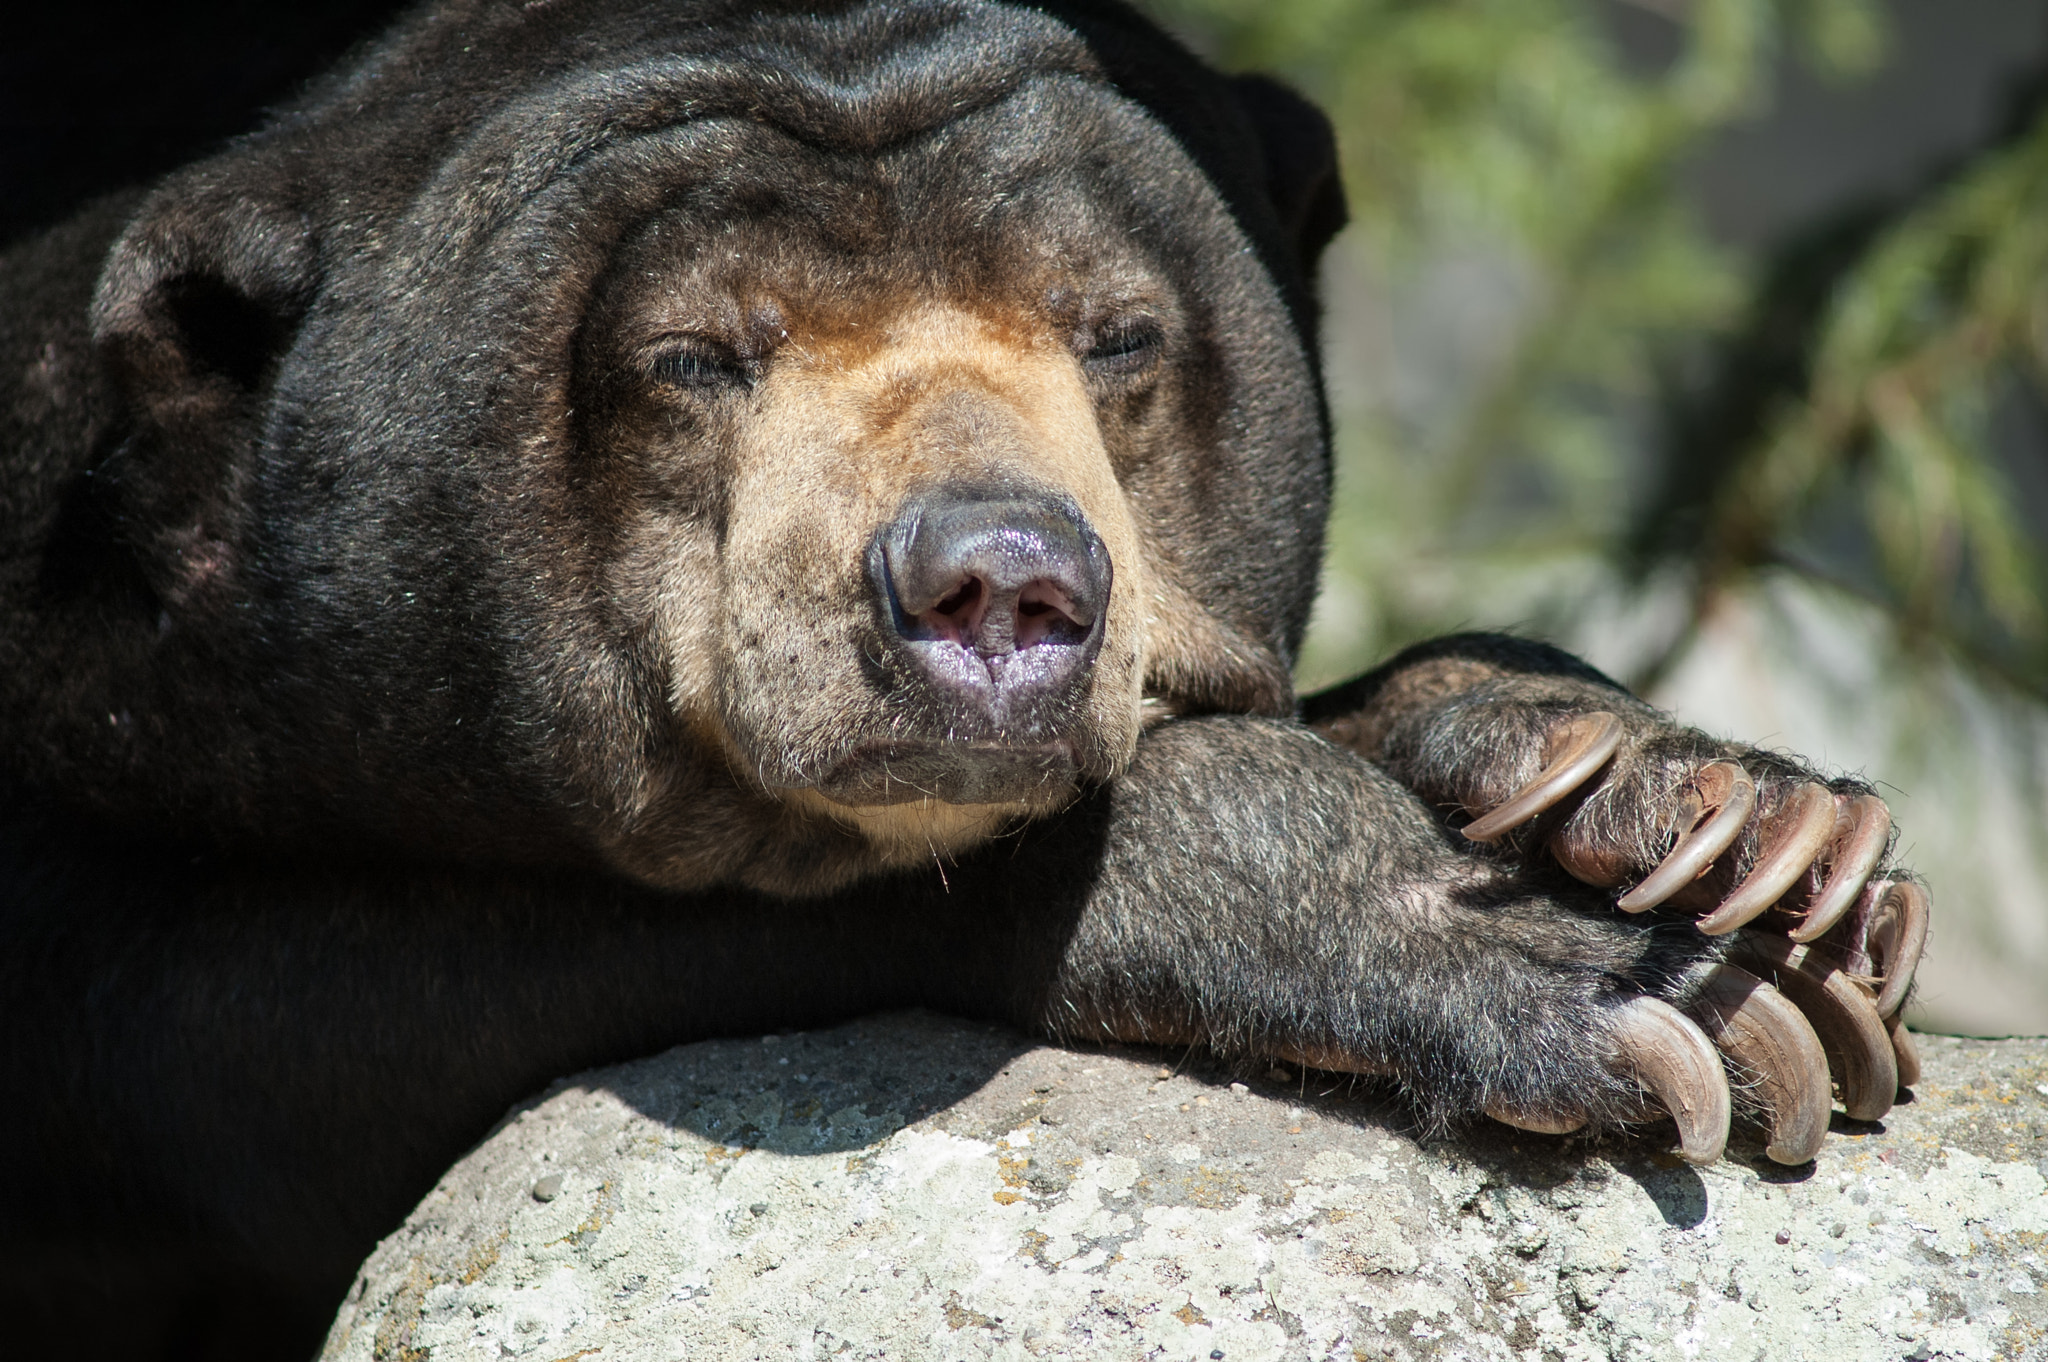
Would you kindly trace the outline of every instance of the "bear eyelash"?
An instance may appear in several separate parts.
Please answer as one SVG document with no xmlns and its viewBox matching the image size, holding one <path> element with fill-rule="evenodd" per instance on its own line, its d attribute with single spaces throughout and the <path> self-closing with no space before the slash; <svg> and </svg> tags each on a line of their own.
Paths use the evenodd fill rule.
<svg viewBox="0 0 2048 1362">
<path fill-rule="evenodd" d="M 1130 376 L 1149 368 L 1156 357 L 1163 341 L 1163 329 L 1158 322 L 1149 318 L 1113 321 L 1097 331 L 1090 346 L 1082 356 L 1084 366 L 1093 373 L 1109 376 Z"/>
<path fill-rule="evenodd" d="M 655 381 L 708 394 L 714 390 L 731 388 L 752 389 L 754 376 L 748 364 L 724 346 L 707 340 L 693 339 L 669 349 L 654 358 L 651 368 Z"/>
</svg>

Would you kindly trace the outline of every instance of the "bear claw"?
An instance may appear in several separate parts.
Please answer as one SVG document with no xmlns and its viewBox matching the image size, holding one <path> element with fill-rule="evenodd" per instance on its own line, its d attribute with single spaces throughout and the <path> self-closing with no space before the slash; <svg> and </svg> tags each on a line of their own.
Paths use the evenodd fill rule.
<svg viewBox="0 0 2048 1362">
<path fill-rule="evenodd" d="M 1587 1122 L 1583 1115 L 1531 1110 L 1500 1105 L 1486 1107 L 1485 1113 L 1488 1117 L 1514 1128 L 1534 1133 L 1554 1135 L 1568 1135 L 1583 1129 Z"/>
<path fill-rule="evenodd" d="M 1616 1008 L 1621 1015 L 1614 1031 L 1616 1070 L 1629 1074 L 1668 1112 L 1678 1128 L 1681 1157 L 1696 1165 L 1708 1165 L 1721 1158 L 1729 1134 L 1732 1112 L 1730 1093 L 1720 1054 L 1701 1027 L 1669 1004 L 1647 996 L 1634 997 Z"/>
<path fill-rule="evenodd" d="M 1718 760 L 1703 766 L 1687 787 L 1675 826 L 1687 829 L 1675 847 L 1643 881 L 1616 902 L 1626 912 L 1640 912 L 1659 905 L 1701 877 L 1736 840 L 1757 805 L 1755 781 L 1733 760 Z"/>
<path fill-rule="evenodd" d="M 1930 902 L 1925 889 L 1909 880 L 1883 883 L 1866 937 L 1872 960 L 1882 984 L 1873 1006 L 1880 1017 L 1892 1018 L 1902 1006 L 1925 945 L 1929 926 Z"/>
<path fill-rule="evenodd" d="M 1887 1028 L 1893 1046 L 1899 1086 L 1903 1089 L 1914 1087 L 1921 1079 L 1921 1066 L 1917 1051 L 1904 1025 L 1902 1013 L 1895 1013 L 1887 1019 Z"/>
<path fill-rule="evenodd" d="M 1610 760 L 1622 740 L 1623 726 L 1618 716 L 1603 710 L 1579 715 L 1552 736 L 1544 769 L 1500 806 L 1462 829 L 1466 840 L 1491 843 L 1523 823 L 1548 810 L 1595 775 Z"/>
<path fill-rule="evenodd" d="M 1847 1116 L 1860 1121 L 1879 1120 L 1894 1103 L 1899 1085 L 1899 1059 L 1890 1029 L 1877 1008 L 1870 986 L 1829 958 L 1837 953 L 1802 945 L 1767 932 L 1747 931 L 1737 940 L 1735 957 L 1741 966 L 1776 986 L 1804 1015 L 1822 1044 L 1831 1076 Z"/>
<path fill-rule="evenodd" d="M 1808 908 L 1803 923 L 1788 933 L 1792 940 L 1806 944 L 1824 935 L 1857 900 L 1869 877 L 1881 859 L 1889 841 L 1892 820 L 1886 803 L 1876 796 L 1867 794 L 1851 798 L 1837 813 L 1838 827 L 1846 823 L 1835 839 L 1836 850 L 1829 859 L 1830 873 L 1818 896 Z"/>
<path fill-rule="evenodd" d="M 1798 1008 L 1773 986 L 1738 966 L 1720 965 L 1693 1006 L 1693 1013 L 1725 1057 L 1739 1066 L 1741 1077 L 1753 1079 L 1756 1094 L 1765 1110 L 1767 1129 L 1766 1156 L 1779 1164 L 1798 1165 L 1815 1158 L 1828 1130 L 1832 1103 L 1829 1070 L 1823 1044 Z"/>
<path fill-rule="evenodd" d="M 1698 921 L 1698 930 L 1709 935 L 1722 935 L 1748 923 L 1773 904 L 1805 874 L 1836 835 L 1837 817 L 1835 795 L 1824 786 L 1810 781 L 1798 787 L 1768 822 L 1769 847 L 1739 886 L 1712 913 Z"/>
</svg>

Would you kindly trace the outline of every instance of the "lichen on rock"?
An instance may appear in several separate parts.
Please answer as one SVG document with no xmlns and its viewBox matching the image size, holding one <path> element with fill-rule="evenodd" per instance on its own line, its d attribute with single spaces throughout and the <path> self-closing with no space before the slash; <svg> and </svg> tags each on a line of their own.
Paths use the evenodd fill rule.
<svg viewBox="0 0 2048 1362">
<path fill-rule="evenodd" d="M 1489 1128 L 1424 1143 L 1407 1134 L 1401 1109 L 1373 1090 L 1276 1072 L 1252 1085 L 1147 1052 L 1062 1050 L 986 1027 L 909 1013 L 805 1035 L 704 1043 L 568 1080 L 516 1112 L 452 1172 L 367 1262 L 329 1337 L 325 1359 L 732 1359 L 760 1357 L 1293 1359 L 2048 1358 L 2048 1041 L 1921 1040 L 1927 1072 L 1918 1091 L 1877 1126 L 1840 1121 L 1815 1165 L 1781 1170 L 1739 1137 L 1723 1164 L 1694 1170 L 1645 1140 L 1570 1141 Z"/>
</svg>

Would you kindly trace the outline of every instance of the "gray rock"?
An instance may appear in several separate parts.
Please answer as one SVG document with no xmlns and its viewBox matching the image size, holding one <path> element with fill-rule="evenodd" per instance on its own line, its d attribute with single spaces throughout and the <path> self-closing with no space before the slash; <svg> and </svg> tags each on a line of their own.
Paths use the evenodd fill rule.
<svg viewBox="0 0 2048 1362">
<path fill-rule="evenodd" d="M 1279 1359 L 1283 1358 L 2048 1359 L 2048 1041 L 1922 1040 L 1926 1079 L 1881 1125 L 1842 1121 L 1814 1167 L 1780 1170 L 1740 1136 L 1722 1165 L 1694 1171 L 1645 1140 L 1569 1141 L 1490 1128 L 1418 1143 L 1383 1093 L 1274 1073 L 1246 1084 L 1148 1052 L 1059 1050 L 1001 1031 L 912 1013 L 819 1033 L 699 1044 L 568 1080 L 509 1116 L 371 1257 L 336 1321 L 323 1357 L 386 1362 L 596 1358 L 616 1362 L 782 1357 Z"/>
</svg>

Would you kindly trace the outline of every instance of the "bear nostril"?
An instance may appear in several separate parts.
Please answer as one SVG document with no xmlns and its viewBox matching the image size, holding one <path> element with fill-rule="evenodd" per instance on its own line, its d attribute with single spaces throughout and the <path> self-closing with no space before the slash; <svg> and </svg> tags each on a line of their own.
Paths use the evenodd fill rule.
<svg viewBox="0 0 2048 1362">
<path fill-rule="evenodd" d="M 969 576 L 930 608 L 911 616 L 912 636 L 925 639 L 949 641 L 965 647 L 974 647 L 982 629 L 989 593 L 984 582 L 979 577 Z"/>
<path fill-rule="evenodd" d="M 1014 633 L 1014 647 L 1019 651 L 1043 643 L 1077 645 L 1086 639 L 1093 622 L 1092 615 L 1077 605 L 1056 583 L 1041 579 L 1029 583 L 1019 592 Z"/>
<path fill-rule="evenodd" d="M 934 606 L 934 612 L 943 615 L 954 615 L 971 606 L 981 593 L 981 583 L 979 578 L 971 578 Z"/>
</svg>

